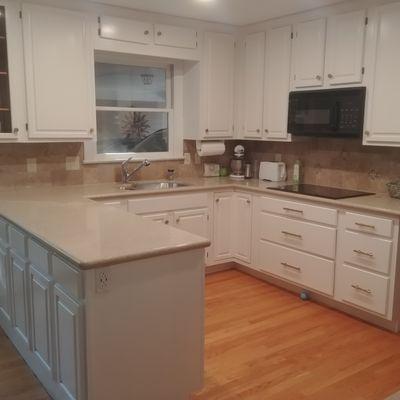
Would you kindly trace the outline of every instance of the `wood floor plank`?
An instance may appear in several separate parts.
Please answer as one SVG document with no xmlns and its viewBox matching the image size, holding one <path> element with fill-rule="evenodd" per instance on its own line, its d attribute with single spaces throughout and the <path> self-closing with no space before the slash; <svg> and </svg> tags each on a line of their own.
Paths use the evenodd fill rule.
<svg viewBox="0 0 400 400">
<path fill-rule="evenodd" d="M 230 270 L 206 276 L 206 324 L 205 388 L 194 396 L 192 400 L 382 400 L 400 389 L 400 336 L 377 328 L 335 311 L 311 302 L 302 302 L 297 296 L 235 270 Z M 47 394 L 0 329 L 0 400 L 50 400 Z"/>
</svg>

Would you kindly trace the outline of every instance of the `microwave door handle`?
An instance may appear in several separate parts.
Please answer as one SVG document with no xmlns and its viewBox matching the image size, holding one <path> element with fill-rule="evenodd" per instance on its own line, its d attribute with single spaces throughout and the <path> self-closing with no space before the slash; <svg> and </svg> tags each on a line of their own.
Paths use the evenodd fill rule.
<svg viewBox="0 0 400 400">
<path fill-rule="evenodd" d="M 330 124 L 332 129 L 336 131 L 339 129 L 339 121 L 340 115 L 339 104 L 337 101 L 332 108 L 331 120 Z"/>
</svg>

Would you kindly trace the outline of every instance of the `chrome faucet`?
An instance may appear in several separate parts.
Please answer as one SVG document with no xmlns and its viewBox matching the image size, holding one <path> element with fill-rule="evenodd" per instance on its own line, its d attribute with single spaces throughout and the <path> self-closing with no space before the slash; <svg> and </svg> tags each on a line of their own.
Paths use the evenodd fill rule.
<svg viewBox="0 0 400 400">
<path fill-rule="evenodd" d="M 127 184 L 134 174 L 144 167 L 148 167 L 151 164 L 150 161 L 146 159 L 140 163 L 140 165 L 130 172 L 128 170 L 128 163 L 134 159 L 134 157 L 129 157 L 127 160 L 123 161 L 121 165 L 122 179 L 122 184 Z"/>
</svg>

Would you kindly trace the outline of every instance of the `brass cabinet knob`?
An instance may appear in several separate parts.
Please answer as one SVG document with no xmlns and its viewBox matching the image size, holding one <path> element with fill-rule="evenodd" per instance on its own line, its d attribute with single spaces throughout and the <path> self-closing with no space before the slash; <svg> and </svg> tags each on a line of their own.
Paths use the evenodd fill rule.
<svg viewBox="0 0 400 400">
<path fill-rule="evenodd" d="M 159 30 L 157 33 L 157 36 L 161 36 L 162 34 L 161 30 L 160 32 Z"/>
<path fill-rule="evenodd" d="M 149 35 L 150 31 L 149 33 L 149 30 L 145 30 L 144 33 L 144 35 Z"/>
<path fill-rule="evenodd" d="M 18 128 L 14 128 L 13 130 L 13 134 L 16 135 L 19 133 L 19 129 Z"/>
<path fill-rule="evenodd" d="M 333 77 L 333 75 L 329 73 L 328 75 L 327 75 L 329 79 L 332 79 Z"/>
<path fill-rule="evenodd" d="M 321 80 L 323 78 L 319 75 L 317 75 L 316 78 L 317 80 Z"/>
</svg>

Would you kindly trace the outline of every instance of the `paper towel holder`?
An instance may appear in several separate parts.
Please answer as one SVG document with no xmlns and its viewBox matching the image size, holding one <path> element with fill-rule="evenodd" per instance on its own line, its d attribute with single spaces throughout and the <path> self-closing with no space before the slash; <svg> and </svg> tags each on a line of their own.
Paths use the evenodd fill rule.
<svg viewBox="0 0 400 400">
<path fill-rule="evenodd" d="M 201 148 L 203 142 L 204 143 L 220 143 L 225 144 L 225 141 L 223 140 L 196 140 L 196 148 L 197 154 Z"/>
</svg>

